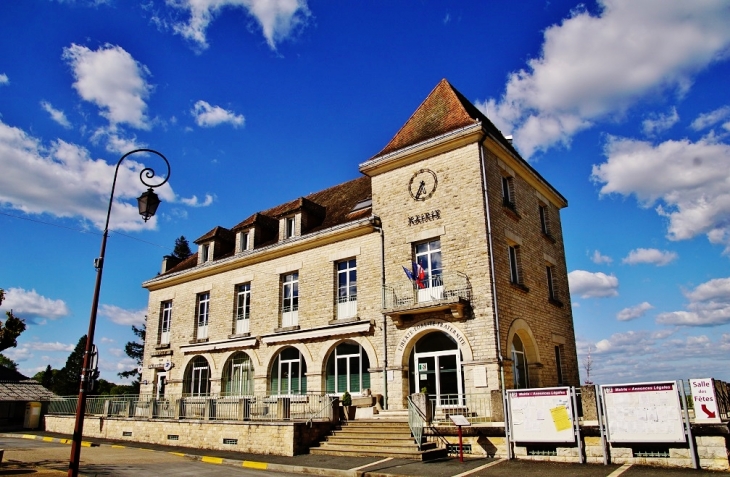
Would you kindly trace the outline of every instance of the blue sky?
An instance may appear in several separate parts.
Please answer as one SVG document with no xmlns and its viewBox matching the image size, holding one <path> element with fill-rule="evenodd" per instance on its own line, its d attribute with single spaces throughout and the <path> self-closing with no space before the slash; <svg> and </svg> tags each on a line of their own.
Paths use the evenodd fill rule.
<svg viewBox="0 0 730 477">
<path fill-rule="evenodd" d="M 172 163 L 172 178 L 159 191 L 164 203 L 147 225 L 136 215 L 134 198 L 144 190 L 135 173 L 142 165 L 161 168 L 153 156 L 135 155 L 122 166 L 113 212 L 96 337 L 101 353 L 102 378 L 118 381 L 117 372 L 134 366 L 121 350 L 145 315 L 147 295 L 140 283 L 154 276 L 180 234 L 192 241 L 217 225 L 231 227 L 252 213 L 359 176 L 357 165 L 380 151 L 441 78 L 445 78 L 486 113 L 505 134 L 513 134 L 516 148 L 570 201 L 562 216 L 577 342 L 582 363 L 590 349 L 593 381 L 608 383 L 699 377 L 730 379 L 730 68 L 730 6 L 725 0 L 669 1 L 643 0 L 488 2 L 325 2 L 298 0 L 95 0 L 31 0 L 0 5 L 0 286 L 8 291 L 4 306 L 27 320 L 29 326 L 14 349 L 5 351 L 30 376 L 48 364 L 59 369 L 87 326 L 100 241 L 115 162 L 135 146 L 160 150 Z"/>
</svg>

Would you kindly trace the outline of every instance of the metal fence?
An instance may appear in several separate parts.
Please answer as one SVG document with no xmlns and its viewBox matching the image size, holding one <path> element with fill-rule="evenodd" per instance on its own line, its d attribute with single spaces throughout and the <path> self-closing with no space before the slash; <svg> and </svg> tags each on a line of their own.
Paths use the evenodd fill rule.
<svg viewBox="0 0 730 477">
<path fill-rule="evenodd" d="M 85 414 L 108 417 L 120 417 L 136 419 L 183 419 L 239 421 L 298 421 L 317 420 L 332 421 L 334 417 L 333 403 L 338 398 L 327 395 L 307 394 L 306 395 L 264 396 L 220 396 L 216 395 L 194 396 L 171 396 L 160 398 L 150 395 L 91 396 L 87 397 Z M 78 397 L 74 396 L 51 399 L 48 415 L 75 415 Z"/>
<path fill-rule="evenodd" d="M 492 421 L 492 398 L 490 393 L 480 393 L 478 394 L 443 394 L 438 396 L 430 395 L 429 398 L 433 412 L 433 424 L 439 426 L 453 426 L 450 415 L 462 415 L 468 419 L 471 424 Z"/>
</svg>

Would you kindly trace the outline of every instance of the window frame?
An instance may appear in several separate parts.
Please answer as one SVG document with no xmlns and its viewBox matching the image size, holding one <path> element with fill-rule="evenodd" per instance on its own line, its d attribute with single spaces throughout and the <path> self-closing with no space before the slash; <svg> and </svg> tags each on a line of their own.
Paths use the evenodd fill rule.
<svg viewBox="0 0 730 477">
<path fill-rule="evenodd" d="M 552 237 L 551 228 L 551 224 L 549 214 L 549 209 L 547 205 L 540 203 L 538 205 L 540 222 L 541 230 L 542 234 L 548 237 Z"/>
<path fill-rule="evenodd" d="M 349 259 L 341 260 L 335 263 L 336 280 L 337 286 L 335 299 L 337 308 L 336 313 L 338 319 L 345 319 L 357 316 L 357 258 L 351 258 Z"/>
<path fill-rule="evenodd" d="M 514 183 L 514 177 L 509 175 L 502 175 L 501 179 L 502 191 L 502 205 L 512 210 L 516 210 L 515 190 Z"/>
<path fill-rule="evenodd" d="M 267 386 L 272 396 L 285 396 L 306 395 L 307 389 L 307 381 L 306 377 L 307 371 L 307 366 L 305 358 L 298 348 L 291 346 L 287 346 L 278 351 L 270 369 L 269 385 Z M 290 349 L 295 350 L 298 354 L 298 358 L 288 358 L 284 360 L 288 372 L 291 373 L 292 363 L 298 363 L 297 381 L 298 385 L 297 389 L 292 390 L 292 375 L 287 376 L 287 392 L 282 393 L 282 355 Z M 276 379 L 276 390 L 273 389 L 274 385 L 273 379 Z M 276 368 L 276 376 L 273 370 Z"/>
<path fill-rule="evenodd" d="M 233 334 L 244 334 L 250 332 L 250 317 L 251 295 L 251 282 L 247 282 L 236 285 L 235 290 L 235 304 L 233 320 Z M 242 321 L 247 321 L 247 327 L 243 325 Z M 239 328 L 247 328 L 243 330 L 239 332 Z"/>
<path fill-rule="evenodd" d="M 208 331 L 210 319 L 210 291 L 205 291 L 207 292 L 198 293 L 196 307 L 196 329 L 195 339 L 208 339 Z M 204 329 L 204 336 L 201 336 L 200 329 Z"/>
<path fill-rule="evenodd" d="M 299 296 L 299 272 L 295 271 L 281 275 L 281 311 L 282 327 L 297 326 L 298 322 Z M 289 318 L 291 323 L 286 319 Z M 290 312 L 292 314 L 287 316 Z"/>
<path fill-rule="evenodd" d="M 523 279 L 521 265 L 521 254 L 520 245 L 516 244 L 508 244 L 509 272 L 510 270 L 510 283 L 514 285 L 523 286 Z"/>
<path fill-rule="evenodd" d="M 173 304 L 171 299 L 161 302 L 160 321 L 159 320 L 158 345 L 169 345 L 170 343 L 172 312 Z"/>
<path fill-rule="evenodd" d="M 284 238 L 286 239 L 294 237 L 296 232 L 296 217 L 294 216 L 284 218 L 285 225 L 284 223 Z"/>
<path fill-rule="evenodd" d="M 424 269 L 426 283 L 424 288 L 431 288 L 443 286 L 443 257 L 440 237 L 421 242 L 414 243 L 413 247 L 413 251 L 416 263 Z M 419 252 L 419 247 L 425 246 L 427 248 Z M 436 261 L 436 267 L 433 265 Z M 438 260 L 434 259 L 438 256 Z"/>
<path fill-rule="evenodd" d="M 563 369 L 563 364 L 564 346 L 559 344 L 554 345 L 555 351 L 555 355 L 557 378 L 557 382 L 559 386 L 565 384 L 565 375 Z"/>
<path fill-rule="evenodd" d="M 246 232 L 241 232 L 241 236 L 240 249 L 241 252 L 250 250 L 250 232 L 248 231 L 244 231 Z"/>
</svg>

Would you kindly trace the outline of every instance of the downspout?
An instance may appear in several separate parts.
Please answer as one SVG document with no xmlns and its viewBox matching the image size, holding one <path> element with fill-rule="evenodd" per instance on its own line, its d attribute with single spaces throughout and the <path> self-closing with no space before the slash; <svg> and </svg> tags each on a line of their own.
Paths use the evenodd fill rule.
<svg viewBox="0 0 730 477">
<path fill-rule="evenodd" d="M 492 301 L 498 357 L 498 363 L 500 371 L 500 382 L 503 395 L 506 389 L 505 382 L 503 360 L 501 345 L 501 336 L 499 322 L 499 316 L 495 276 L 495 271 L 490 211 L 489 205 L 487 179 L 485 163 L 483 151 L 483 142 L 487 137 L 486 132 L 479 141 L 479 152 L 483 186 L 485 212 L 486 212 L 489 259 L 490 269 L 490 283 L 492 290 Z"/>
<path fill-rule="evenodd" d="M 383 409 L 388 410 L 388 400 L 387 367 L 388 363 L 387 344 L 387 317 L 383 312 L 382 317 L 383 341 L 383 364 L 382 368 L 383 372 Z M 379 217 L 373 215 L 371 222 L 378 231 L 380 235 L 381 243 L 381 307 L 382 305 L 382 299 L 385 288 L 385 251 L 384 234 L 381 221 Z"/>
</svg>

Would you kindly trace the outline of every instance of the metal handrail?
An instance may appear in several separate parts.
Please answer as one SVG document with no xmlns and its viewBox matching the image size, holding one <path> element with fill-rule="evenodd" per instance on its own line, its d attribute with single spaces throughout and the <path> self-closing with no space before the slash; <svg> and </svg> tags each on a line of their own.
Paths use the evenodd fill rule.
<svg viewBox="0 0 730 477">
<path fill-rule="evenodd" d="M 425 417 L 412 400 L 410 395 L 408 398 L 408 419 L 409 427 L 418 447 L 419 452 L 422 448 L 423 430 L 425 426 Z"/>
<path fill-rule="evenodd" d="M 470 301 L 472 297 L 471 284 L 467 275 L 458 271 L 444 271 L 439 275 L 429 277 L 420 286 L 414 282 L 409 282 L 406 277 L 396 285 L 390 284 L 383 285 L 383 298 L 382 309 L 408 308 L 420 304 L 451 300 L 458 298 Z"/>
</svg>

